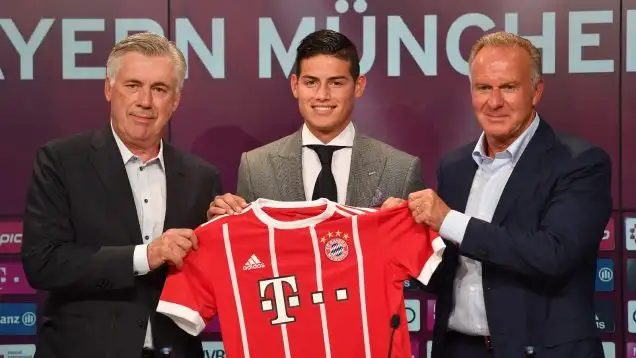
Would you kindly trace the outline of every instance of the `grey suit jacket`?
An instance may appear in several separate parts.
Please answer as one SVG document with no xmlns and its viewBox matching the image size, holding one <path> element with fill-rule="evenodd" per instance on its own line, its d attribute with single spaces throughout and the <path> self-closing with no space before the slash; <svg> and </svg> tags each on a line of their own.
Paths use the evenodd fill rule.
<svg viewBox="0 0 636 358">
<path fill-rule="evenodd" d="M 398 150 L 384 143 L 357 133 L 353 145 L 346 200 L 347 205 L 362 207 L 373 207 L 381 205 L 384 200 L 389 197 L 407 198 L 410 193 L 425 188 L 421 176 L 420 162 L 418 158 Z M 283 201 L 300 201 L 309 200 L 305 197 L 302 170 L 302 142 L 301 129 L 293 134 L 248 152 L 242 154 L 238 175 L 237 194 L 249 202 L 262 198 Z"/>
</svg>

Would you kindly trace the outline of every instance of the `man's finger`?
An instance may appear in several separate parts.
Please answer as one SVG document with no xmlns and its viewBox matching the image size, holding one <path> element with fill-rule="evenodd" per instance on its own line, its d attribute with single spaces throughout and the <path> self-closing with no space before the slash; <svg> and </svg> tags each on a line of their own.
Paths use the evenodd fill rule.
<svg viewBox="0 0 636 358">
<path fill-rule="evenodd" d="M 213 206 L 208 209 L 207 214 L 208 220 L 210 220 L 218 216 L 228 214 L 228 211 L 225 209 L 219 207 Z"/>
<path fill-rule="evenodd" d="M 403 201 L 403 199 L 391 197 L 384 201 L 385 202 L 381 205 L 381 209 L 387 209 L 395 207 L 401 205 Z"/>
<path fill-rule="evenodd" d="M 243 198 L 239 196 L 235 196 L 235 199 L 241 207 L 242 208 L 244 208 L 248 206 L 249 205 Z"/>
<path fill-rule="evenodd" d="M 410 199 L 408 203 L 408 206 L 410 210 L 415 212 L 417 208 L 421 206 L 423 202 L 423 199 L 421 198 L 416 198 L 414 199 Z"/>
<path fill-rule="evenodd" d="M 198 245 L 198 238 L 194 232 L 193 232 L 192 236 L 189 239 L 192 244 L 192 248 L 195 250 L 198 250 L 199 246 Z"/>
<path fill-rule="evenodd" d="M 241 211 L 242 211 L 243 207 L 241 206 L 239 201 L 237 199 L 238 197 L 231 195 L 230 195 L 225 199 L 227 204 L 227 206 L 228 204 L 233 212 L 231 214 L 237 213 Z"/>
<path fill-rule="evenodd" d="M 426 224 L 426 215 L 424 214 L 414 214 L 414 219 L 416 223 L 421 224 Z"/>
<path fill-rule="evenodd" d="M 179 236 L 188 239 L 195 235 L 194 230 L 186 228 L 172 228 L 174 229 L 170 229 L 165 232 L 164 236 Z"/>
<path fill-rule="evenodd" d="M 182 256 L 179 254 L 177 250 L 181 250 L 177 248 L 173 250 L 168 250 L 165 252 L 165 256 L 168 262 L 174 265 L 178 268 L 181 268 L 183 261 Z"/>
<path fill-rule="evenodd" d="M 190 250 L 192 248 L 193 244 L 190 239 L 189 239 L 182 237 L 175 237 L 173 241 L 170 245 L 170 246 L 174 246 L 178 247 L 186 252 Z"/>
<path fill-rule="evenodd" d="M 416 200 L 416 199 L 420 198 L 425 195 L 425 190 L 421 190 L 419 191 L 413 192 L 408 195 L 408 201 Z"/>
<path fill-rule="evenodd" d="M 228 199 L 229 194 L 226 194 L 222 196 L 217 196 L 213 203 L 213 205 L 226 211 L 226 213 L 232 214 L 232 207 L 226 202 L 230 199 Z"/>
</svg>

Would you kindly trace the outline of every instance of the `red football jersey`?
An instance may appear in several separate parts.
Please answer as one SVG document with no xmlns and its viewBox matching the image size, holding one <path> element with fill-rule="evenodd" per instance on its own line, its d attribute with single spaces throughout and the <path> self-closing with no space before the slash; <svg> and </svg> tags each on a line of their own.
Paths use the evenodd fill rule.
<svg viewBox="0 0 636 358">
<path fill-rule="evenodd" d="M 415 223 L 406 204 L 390 209 L 381 211 L 343 206 L 324 199 L 308 202 L 280 202 L 258 199 L 240 214 L 216 218 L 196 229 L 200 249 L 188 254 L 180 271 L 172 270 L 165 283 L 157 311 L 170 317 L 183 329 L 193 335 L 199 334 L 214 316 L 218 314 L 225 349 L 229 358 L 328 357 L 387 357 L 395 315 L 400 318 L 392 342 L 392 357 L 411 358 L 410 345 L 403 295 L 403 281 L 412 276 L 426 284 L 440 262 L 444 244 L 438 234 L 426 226 Z"/>
</svg>

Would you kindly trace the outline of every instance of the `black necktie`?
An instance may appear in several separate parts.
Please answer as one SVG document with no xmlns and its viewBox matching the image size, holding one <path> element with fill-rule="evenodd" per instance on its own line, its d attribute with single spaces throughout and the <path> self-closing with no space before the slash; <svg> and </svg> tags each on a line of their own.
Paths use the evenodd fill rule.
<svg viewBox="0 0 636 358">
<path fill-rule="evenodd" d="M 320 198 L 326 198 L 335 202 L 337 201 L 337 186 L 331 169 L 333 152 L 340 149 L 347 148 L 343 146 L 308 145 L 307 145 L 307 147 L 313 150 L 317 153 L 321 163 L 322 168 L 315 183 L 312 200 L 316 200 Z"/>
</svg>

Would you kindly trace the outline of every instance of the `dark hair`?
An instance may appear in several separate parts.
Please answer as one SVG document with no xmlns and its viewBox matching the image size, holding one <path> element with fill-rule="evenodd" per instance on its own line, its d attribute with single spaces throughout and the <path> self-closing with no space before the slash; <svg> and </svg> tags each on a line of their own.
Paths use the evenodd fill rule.
<svg viewBox="0 0 636 358">
<path fill-rule="evenodd" d="M 295 63 L 296 68 L 295 72 L 297 76 L 300 75 L 300 67 L 302 60 L 304 60 L 319 55 L 329 55 L 348 62 L 350 66 L 350 73 L 355 81 L 360 75 L 360 70 L 359 59 L 356 47 L 346 36 L 333 30 L 324 29 L 315 31 L 307 36 L 302 40 L 297 48 L 297 53 Z"/>
</svg>

